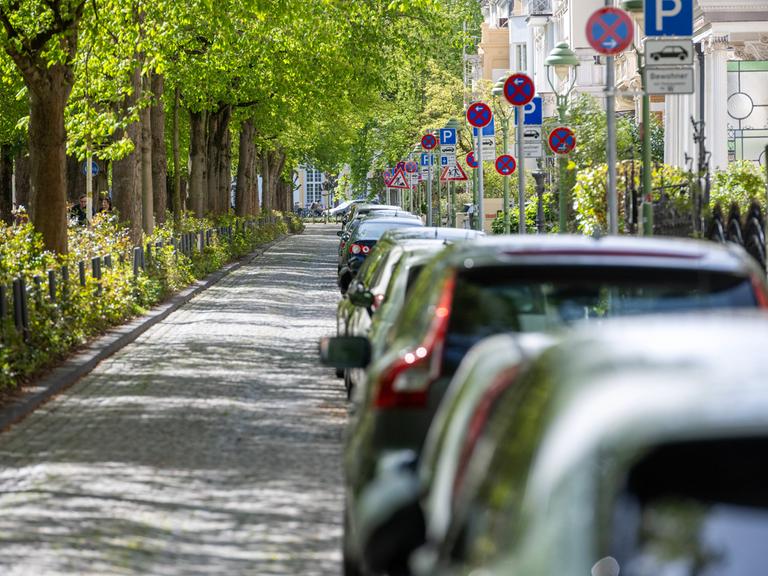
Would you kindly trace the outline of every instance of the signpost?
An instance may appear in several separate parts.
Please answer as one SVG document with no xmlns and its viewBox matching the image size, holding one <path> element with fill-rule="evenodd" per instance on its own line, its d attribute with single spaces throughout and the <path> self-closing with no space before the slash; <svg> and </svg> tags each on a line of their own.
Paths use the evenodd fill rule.
<svg viewBox="0 0 768 576">
<path fill-rule="evenodd" d="M 432 226 L 432 210 L 433 206 L 432 191 L 432 166 L 434 162 L 434 156 L 430 153 L 427 165 L 427 226 Z M 437 145 L 437 138 L 432 134 L 428 134 L 422 137 L 421 144 L 423 149 L 428 151 L 434 149 Z M 422 166 L 424 166 L 423 158 L 422 154 Z"/>
<path fill-rule="evenodd" d="M 538 125 L 539 126 L 528 126 L 524 128 L 524 158 L 539 158 L 543 157 L 542 126 Z"/>
<path fill-rule="evenodd" d="M 387 184 L 388 188 L 405 189 L 409 188 L 408 178 L 403 170 L 397 170 L 395 174 L 391 180 Z"/>
<path fill-rule="evenodd" d="M 525 159 L 524 115 L 525 117 L 524 107 L 530 103 L 535 98 L 535 88 L 533 80 L 525 74 L 517 73 L 509 76 L 504 85 L 504 96 L 510 104 L 518 107 L 516 128 L 517 158 Z M 521 235 L 526 233 L 525 202 L 525 171 L 523 166 L 518 176 L 518 198 L 519 224 L 518 231 Z"/>
<path fill-rule="evenodd" d="M 445 167 L 442 171 L 440 178 L 441 181 L 447 182 L 460 181 L 464 181 L 469 180 L 464 170 L 458 164 L 452 167 Z"/>
<path fill-rule="evenodd" d="M 692 94 L 694 91 L 694 72 L 692 67 L 676 67 L 674 68 L 648 68 L 646 71 L 646 90 L 648 94 Z"/>
<path fill-rule="evenodd" d="M 556 127 L 551 132 L 548 140 L 550 149 L 556 154 L 567 154 L 572 151 L 576 144 L 576 138 L 574 133 L 569 127 Z"/>
<path fill-rule="evenodd" d="M 524 126 L 541 126 L 543 123 L 543 99 L 539 96 L 535 96 L 529 103 L 524 106 Z M 517 122 L 517 108 L 515 108 L 515 122 Z"/>
<path fill-rule="evenodd" d="M 508 154 L 504 154 L 497 157 L 495 164 L 496 171 L 503 176 L 509 176 L 513 174 L 516 170 L 517 165 L 516 161 L 514 157 Z"/>
<path fill-rule="evenodd" d="M 476 145 L 477 153 L 475 157 L 479 168 L 477 173 L 478 183 L 477 205 L 479 216 L 479 230 L 483 231 L 484 223 L 484 200 L 483 161 L 483 146 L 482 129 L 476 141 Z M 475 127 L 481 129 L 490 124 L 493 118 L 492 112 L 489 106 L 483 102 L 477 102 L 470 104 L 466 114 L 468 122 Z"/>
</svg>

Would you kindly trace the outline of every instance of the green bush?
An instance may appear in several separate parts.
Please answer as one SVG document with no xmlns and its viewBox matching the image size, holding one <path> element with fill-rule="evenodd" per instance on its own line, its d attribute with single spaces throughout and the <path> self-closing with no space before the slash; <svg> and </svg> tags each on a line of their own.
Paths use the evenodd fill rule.
<svg viewBox="0 0 768 576">
<path fill-rule="evenodd" d="M 725 171 L 716 172 L 713 178 L 710 196 L 710 205 L 720 204 L 726 211 L 731 204 L 737 203 L 744 213 L 753 199 L 758 199 L 762 205 L 766 192 L 766 185 L 764 173 L 756 163 L 748 161 L 738 161 L 730 163 Z"/>
<path fill-rule="evenodd" d="M 543 196 L 543 206 L 544 212 L 545 232 L 550 233 L 558 233 L 558 228 L 557 217 L 552 211 L 555 204 L 555 199 L 552 193 L 546 192 Z M 529 196 L 526 202 L 525 208 L 526 222 L 526 231 L 529 233 L 537 233 L 538 198 Z M 510 225 L 510 232 L 513 234 L 518 232 L 518 208 L 515 206 L 510 209 L 509 215 Z M 492 223 L 492 230 L 493 234 L 504 234 L 504 221 L 502 212 L 496 217 Z"/>
<path fill-rule="evenodd" d="M 134 277 L 129 230 L 119 225 L 114 216 L 97 215 L 90 226 L 73 226 L 68 230 L 70 251 L 67 256 L 58 256 L 44 251 L 41 236 L 28 224 L 10 226 L 0 223 L 0 284 L 7 286 L 18 276 L 23 276 L 27 284 L 30 326 L 26 341 L 15 328 L 12 318 L 7 317 L 0 322 L 0 394 L 7 391 L 88 339 L 126 320 L 227 263 L 288 232 L 286 221 L 280 213 L 273 224 L 227 215 L 214 220 L 183 216 L 176 225 L 170 219 L 142 241 L 143 246 L 152 245 L 151 254 L 145 258 L 146 270 Z M 194 250 L 190 257 L 174 249 L 171 241 L 182 233 L 203 231 L 221 227 L 226 228 L 232 234 L 214 234 L 202 253 Z M 94 279 L 91 268 L 91 257 L 111 254 L 112 267 L 102 264 L 102 279 Z M 47 270 L 55 270 L 57 278 L 56 303 L 48 299 Z M 79 261 L 85 261 L 87 271 L 85 286 L 80 286 L 78 268 Z M 65 265 L 69 269 L 70 282 L 64 286 L 61 271 Z M 37 275 L 44 280 L 37 291 L 33 279 Z"/>
</svg>

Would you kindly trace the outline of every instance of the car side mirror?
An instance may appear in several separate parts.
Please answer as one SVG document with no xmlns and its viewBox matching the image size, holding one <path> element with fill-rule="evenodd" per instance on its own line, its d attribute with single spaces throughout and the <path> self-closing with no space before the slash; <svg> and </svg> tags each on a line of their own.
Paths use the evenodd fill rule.
<svg viewBox="0 0 768 576">
<path fill-rule="evenodd" d="M 340 237 L 343 235 L 343 231 L 337 231 L 336 234 L 339 238 Z"/>
<path fill-rule="evenodd" d="M 371 356 L 371 348 L 370 343 L 367 338 L 361 337 L 328 337 L 320 339 L 320 360 L 323 365 L 341 369 L 356 368 L 366 368 L 370 362 Z"/>
<path fill-rule="evenodd" d="M 356 307 L 371 308 L 375 298 L 372 292 L 363 288 L 354 290 L 351 290 L 347 293 L 351 303 Z"/>
<path fill-rule="evenodd" d="M 403 466 L 388 470 L 379 476 L 363 491 L 357 512 L 361 547 L 364 563 L 371 572 L 392 574 L 399 573 L 403 566 L 407 566 L 408 559 L 412 552 L 424 544 L 426 539 L 425 517 L 421 504 L 421 489 L 417 473 L 411 468 Z"/>
</svg>

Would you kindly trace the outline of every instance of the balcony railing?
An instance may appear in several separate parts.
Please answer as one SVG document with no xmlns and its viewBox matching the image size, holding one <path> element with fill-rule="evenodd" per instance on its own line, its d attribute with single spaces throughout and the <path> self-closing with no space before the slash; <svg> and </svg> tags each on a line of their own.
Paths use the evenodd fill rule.
<svg viewBox="0 0 768 576">
<path fill-rule="evenodd" d="M 527 5 L 527 12 L 529 16 L 552 16 L 552 0 L 528 0 Z"/>
</svg>

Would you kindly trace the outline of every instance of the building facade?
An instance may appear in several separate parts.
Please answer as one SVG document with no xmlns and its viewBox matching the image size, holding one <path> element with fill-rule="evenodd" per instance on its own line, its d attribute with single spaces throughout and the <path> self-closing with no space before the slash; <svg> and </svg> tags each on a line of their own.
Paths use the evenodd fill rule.
<svg viewBox="0 0 768 576">
<path fill-rule="evenodd" d="M 305 208 L 310 207 L 313 203 L 317 203 L 324 207 L 327 207 L 327 193 L 322 189 L 327 177 L 320 171 L 311 166 L 300 166 L 294 176 L 293 205 Z"/>
</svg>

